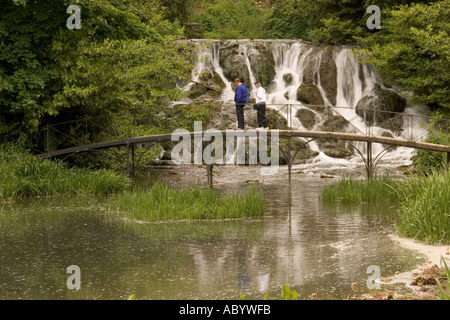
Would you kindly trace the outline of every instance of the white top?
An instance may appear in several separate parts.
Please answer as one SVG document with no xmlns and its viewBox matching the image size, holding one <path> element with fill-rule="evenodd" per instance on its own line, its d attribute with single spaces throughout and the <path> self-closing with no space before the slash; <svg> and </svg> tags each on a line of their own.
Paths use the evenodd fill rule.
<svg viewBox="0 0 450 320">
<path fill-rule="evenodd" d="M 255 97 L 256 103 L 266 102 L 266 90 L 261 86 L 256 90 L 256 94 Z"/>
</svg>

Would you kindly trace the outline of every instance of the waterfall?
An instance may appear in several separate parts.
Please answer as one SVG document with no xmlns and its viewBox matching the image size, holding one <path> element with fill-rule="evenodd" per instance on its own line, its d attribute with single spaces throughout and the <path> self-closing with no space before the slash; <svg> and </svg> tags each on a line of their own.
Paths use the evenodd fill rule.
<svg viewBox="0 0 450 320">
<path fill-rule="evenodd" d="M 258 70 L 258 59 L 274 61 L 266 67 L 273 71 L 272 79 L 265 79 L 264 86 L 267 92 L 267 107 L 277 110 L 287 121 L 288 126 L 296 130 L 321 131 L 326 123 L 323 106 L 335 106 L 331 110 L 336 119 L 344 119 L 348 124 L 343 130 L 347 132 L 378 135 L 383 134 L 394 137 L 399 137 L 399 132 L 385 128 L 374 126 L 367 127 L 365 119 L 357 114 L 356 107 L 361 98 L 376 95 L 375 86 L 388 90 L 382 83 L 373 67 L 360 64 L 349 47 L 329 47 L 315 46 L 305 42 L 296 40 L 190 40 L 195 44 L 196 62 L 192 72 L 192 80 L 200 82 L 202 73 L 207 72 L 217 74 L 225 85 L 220 98 L 221 103 L 233 103 L 234 93 L 231 84 L 233 80 L 232 73 L 246 78 L 244 82 L 252 94 L 255 89 L 253 83 L 257 80 L 261 80 L 256 73 L 261 73 L 268 70 Z M 338 159 L 327 156 L 318 144 L 314 141 L 309 145 L 312 150 L 320 153 L 312 162 L 333 163 L 356 162 L 359 156 L 350 159 Z M 312 107 L 313 103 L 306 104 L 298 99 L 298 92 L 303 86 L 317 91 L 315 98 L 320 100 L 321 107 Z M 314 124 L 307 128 L 296 114 L 303 109 L 314 115 Z M 392 154 L 403 163 L 409 163 L 411 149 L 399 148 Z M 352 144 L 364 154 L 366 150 L 366 143 L 362 142 Z M 378 144 L 373 144 L 374 155 L 383 151 L 384 147 Z M 295 105 L 295 112 L 288 113 L 286 105 Z M 190 90 L 192 84 L 188 84 L 183 90 Z M 404 130 L 408 129 L 408 124 L 404 124 Z M 408 113 L 413 109 L 407 108 Z"/>
</svg>

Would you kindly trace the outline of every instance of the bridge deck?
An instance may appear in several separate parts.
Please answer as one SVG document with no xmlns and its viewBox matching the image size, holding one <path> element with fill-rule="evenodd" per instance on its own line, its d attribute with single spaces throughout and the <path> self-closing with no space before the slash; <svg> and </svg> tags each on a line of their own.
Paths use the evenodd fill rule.
<svg viewBox="0 0 450 320">
<path fill-rule="evenodd" d="M 298 137 L 324 139 L 332 139 L 352 141 L 359 141 L 377 143 L 395 146 L 399 146 L 434 151 L 450 153 L 450 145 L 442 145 L 395 138 L 349 133 L 334 132 L 312 131 L 277 130 L 280 137 Z M 171 141 L 173 137 L 189 136 L 194 137 L 194 135 L 203 135 L 205 131 L 200 132 L 178 133 L 166 134 L 150 135 L 96 143 L 63 149 L 41 154 L 37 157 L 44 158 L 49 158 L 76 153 L 86 152 L 92 150 L 97 150 L 116 147 L 161 141 Z M 220 130 L 210 131 L 223 134 L 221 135 L 233 134 L 238 137 L 247 133 L 251 134 L 259 131 L 253 130 L 240 131 Z M 270 133 L 276 130 L 269 130 L 266 132 Z"/>
</svg>

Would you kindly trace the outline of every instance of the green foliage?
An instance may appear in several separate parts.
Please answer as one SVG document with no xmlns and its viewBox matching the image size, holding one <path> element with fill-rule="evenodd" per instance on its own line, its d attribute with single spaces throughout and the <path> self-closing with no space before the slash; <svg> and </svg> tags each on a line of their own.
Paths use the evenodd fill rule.
<svg viewBox="0 0 450 320">
<path fill-rule="evenodd" d="M 400 212 L 395 226 L 400 235 L 414 238 L 431 243 L 443 242 L 450 243 L 450 169 L 443 174 L 435 173 L 429 176 L 410 177 L 409 179 L 395 180 L 387 176 L 366 181 L 360 181 L 345 176 L 336 184 L 326 186 L 323 191 L 322 200 L 328 202 L 336 200 L 351 203 L 357 203 L 366 202 L 373 203 L 387 200 L 400 202 Z"/>
<path fill-rule="evenodd" d="M 0 175 L 2 178 L 0 181 L 0 198 L 8 198 L 32 196 L 46 196 L 68 194 L 109 194 L 124 190 L 131 185 L 131 180 L 122 174 L 105 169 L 101 170 L 91 171 L 86 169 L 70 168 L 61 161 L 55 161 L 39 159 L 14 145 L 5 144 L 0 147 Z"/>
<path fill-rule="evenodd" d="M 402 184 L 402 182 L 385 175 L 368 180 L 357 180 L 345 174 L 337 183 L 328 185 L 324 187 L 321 197 L 322 201 L 340 201 L 344 203 L 360 203 L 367 202 L 371 203 L 381 201 L 394 201 L 398 200 L 397 190 Z"/>
<path fill-rule="evenodd" d="M 428 177 L 416 178 L 411 178 L 399 191 L 399 196 L 401 200 L 401 212 L 395 226 L 400 235 L 411 237 L 431 243 L 450 243 L 450 169 L 443 174 L 434 174 Z"/>
<path fill-rule="evenodd" d="M 137 190 L 132 193 L 127 193 L 121 194 L 111 200 L 108 208 L 112 211 L 117 211 L 125 217 L 129 219 L 153 222 L 160 221 L 190 220 L 207 219 L 223 219 L 262 216 L 265 212 L 265 205 L 263 196 L 261 190 L 254 188 L 250 188 L 242 193 L 227 194 L 223 195 L 217 191 L 196 185 L 182 190 L 178 190 L 161 183 L 155 183 L 148 191 Z"/>
<path fill-rule="evenodd" d="M 255 39 L 266 38 L 265 27 L 265 21 L 270 13 L 268 9 L 259 8 L 255 3 L 255 1 L 247 0 L 226 1 L 222 0 L 209 4 L 205 4 L 201 10 L 193 16 L 192 20 L 201 23 L 203 33 L 205 38 L 220 39 Z"/>
<path fill-rule="evenodd" d="M 447 154 L 440 152 L 417 149 L 414 153 L 411 159 L 415 168 L 425 175 L 430 175 L 436 172 L 445 168 L 447 161 Z M 450 134 L 442 131 L 438 131 L 429 134 L 425 140 L 425 142 L 446 145 L 450 145 Z"/>
<path fill-rule="evenodd" d="M 283 300 L 297 300 L 299 299 L 298 294 L 296 290 L 291 290 L 287 283 L 285 283 L 285 287 L 281 290 L 280 298 Z"/>
<path fill-rule="evenodd" d="M 138 122 L 145 117 L 148 126 L 157 128 L 170 102 L 180 97 L 180 90 L 176 89 L 176 81 L 188 74 L 191 66 L 185 49 L 174 40 L 182 36 L 182 30 L 163 18 L 165 12 L 157 0 L 144 1 L 140 0 L 115 1 L 79 0 L 73 3 L 67 0 L 43 1 L 16 1 L 8 0 L 2 10 L 0 25 L 0 118 L 2 131 L 21 130 L 36 130 L 40 125 L 49 121 L 53 123 L 100 115 L 112 117 L 104 122 L 111 123 L 117 116 Z M 77 4 L 81 9 L 81 30 L 69 30 L 65 24 L 68 17 L 66 10 L 69 4 Z"/>
<path fill-rule="evenodd" d="M 165 15 L 169 20 L 173 21 L 177 20 L 181 22 L 185 22 L 189 20 L 189 19 L 193 13 L 195 6 L 195 0 L 160 0 L 162 4 L 166 9 Z"/>
<path fill-rule="evenodd" d="M 363 61 L 374 65 L 380 73 L 385 82 L 414 92 L 413 101 L 418 103 L 450 108 L 450 89 L 448 85 L 450 81 L 450 62 L 448 58 L 450 54 L 450 1 L 445 0 L 428 4 L 412 4 L 408 6 L 401 6 L 395 9 L 383 11 L 382 30 L 365 37 L 358 38 L 358 43 L 362 48 L 356 51 Z"/>
</svg>

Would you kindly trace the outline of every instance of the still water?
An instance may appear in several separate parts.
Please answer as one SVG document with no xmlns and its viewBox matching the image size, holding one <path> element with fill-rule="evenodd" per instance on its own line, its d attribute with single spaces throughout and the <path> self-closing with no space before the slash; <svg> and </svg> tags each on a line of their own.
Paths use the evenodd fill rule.
<svg viewBox="0 0 450 320">
<path fill-rule="evenodd" d="M 325 205 L 318 198 L 327 180 L 315 178 L 296 178 L 290 192 L 285 180 L 263 185 L 267 206 L 267 214 L 264 218 L 228 221 L 211 221 L 150 224 L 122 221 L 103 208 L 106 198 L 79 197 L 35 199 L 0 205 L 0 299 L 125 299 L 134 292 L 137 299 L 238 299 L 242 290 L 247 299 L 263 299 L 265 292 L 269 297 L 278 297 L 284 283 L 297 290 L 301 299 L 309 299 L 311 293 L 317 293 L 317 299 L 354 299 L 370 291 L 365 284 L 370 275 L 366 269 L 372 265 L 379 267 L 382 278 L 413 269 L 424 260 L 415 252 L 404 249 L 388 237 L 389 232 L 393 234 L 396 208 L 389 205 L 343 207 L 335 204 Z M 70 276 L 66 268 L 72 265 L 79 266 L 81 274 L 80 290 L 68 289 L 67 280 Z M 240 187 L 234 184 L 217 188 L 230 189 Z"/>
</svg>

